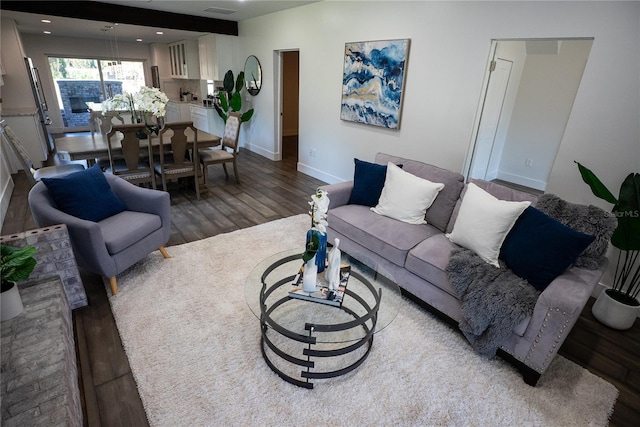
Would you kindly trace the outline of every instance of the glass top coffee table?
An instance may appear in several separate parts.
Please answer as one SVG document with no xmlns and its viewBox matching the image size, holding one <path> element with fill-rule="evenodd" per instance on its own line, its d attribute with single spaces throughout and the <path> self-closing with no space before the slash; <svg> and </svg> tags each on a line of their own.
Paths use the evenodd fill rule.
<svg viewBox="0 0 640 427">
<path fill-rule="evenodd" d="M 372 269 L 343 253 L 341 262 L 350 266 L 351 270 L 342 304 L 338 307 L 289 297 L 289 292 L 296 287 L 294 282 L 302 264 L 300 248 L 271 255 L 255 267 L 247 279 L 245 286 L 245 296 L 248 306 L 261 323 L 261 351 L 268 366 L 283 379 L 300 387 L 313 388 L 311 380 L 332 378 L 351 372 L 363 363 L 371 351 L 374 335 L 389 325 L 395 318 L 403 301 L 399 287 L 388 279 L 389 275 Z M 323 272 L 318 275 L 318 282 L 324 281 Z"/>
</svg>

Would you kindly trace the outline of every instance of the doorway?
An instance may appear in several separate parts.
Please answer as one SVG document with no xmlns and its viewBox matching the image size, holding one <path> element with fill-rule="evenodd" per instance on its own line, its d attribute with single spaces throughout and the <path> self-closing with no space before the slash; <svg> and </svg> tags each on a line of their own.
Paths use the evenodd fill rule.
<svg viewBox="0 0 640 427">
<path fill-rule="evenodd" d="M 568 121 L 593 41 L 589 39 L 580 39 L 493 40 L 491 48 L 491 54 L 488 62 L 482 101 L 479 108 L 477 125 L 468 156 L 469 160 L 465 169 L 467 177 L 500 182 L 544 192 Z"/>
<path fill-rule="evenodd" d="M 282 160 L 293 163 L 295 169 L 298 158 L 298 143 L 299 115 L 299 51 L 284 51 L 282 54 L 282 85 L 281 138 Z"/>
</svg>

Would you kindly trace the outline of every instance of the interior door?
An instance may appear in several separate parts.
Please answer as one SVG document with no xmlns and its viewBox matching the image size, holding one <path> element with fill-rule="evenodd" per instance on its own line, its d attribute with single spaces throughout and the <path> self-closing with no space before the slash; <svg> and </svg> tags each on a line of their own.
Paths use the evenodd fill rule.
<svg viewBox="0 0 640 427">
<path fill-rule="evenodd" d="M 496 153 L 499 157 L 499 150 L 494 153 L 494 149 L 496 142 L 496 137 L 499 125 L 506 93 L 513 63 L 510 61 L 497 58 L 491 64 L 492 69 L 486 94 L 476 141 L 476 146 L 470 172 L 470 178 L 493 180 L 493 177 L 487 175 L 491 168 L 491 165 L 497 165 L 500 159 L 495 157 Z"/>
</svg>

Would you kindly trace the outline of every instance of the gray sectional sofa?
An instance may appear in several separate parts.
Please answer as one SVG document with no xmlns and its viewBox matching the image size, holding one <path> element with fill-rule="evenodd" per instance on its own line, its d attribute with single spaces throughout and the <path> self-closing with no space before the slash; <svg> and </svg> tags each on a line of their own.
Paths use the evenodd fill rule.
<svg viewBox="0 0 640 427">
<path fill-rule="evenodd" d="M 353 181 L 324 186 L 319 188 L 328 192 L 331 201 L 328 216 L 328 242 L 339 237 L 342 250 L 373 268 L 379 268 L 387 272 L 406 294 L 451 324 L 457 325 L 462 319 L 461 301 L 449 281 L 446 268 L 452 251 L 458 247 L 444 235 L 453 229 L 465 185 L 464 178 L 461 174 L 413 160 L 377 153 L 375 163 L 385 165 L 389 162 L 402 165 L 403 170 L 419 177 L 446 185 L 426 213 L 427 224 L 409 224 L 372 212 L 368 206 L 348 204 L 353 186 Z M 593 270 L 572 267 L 559 276 L 539 295 L 533 313 L 518 324 L 500 348 L 498 354 L 515 365 L 521 372 L 526 383 L 534 386 L 548 367 L 575 323 L 606 268 L 607 260 L 601 257 Z M 535 196 L 486 181 L 472 180 L 477 185 L 500 200 L 537 202 Z"/>
</svg>

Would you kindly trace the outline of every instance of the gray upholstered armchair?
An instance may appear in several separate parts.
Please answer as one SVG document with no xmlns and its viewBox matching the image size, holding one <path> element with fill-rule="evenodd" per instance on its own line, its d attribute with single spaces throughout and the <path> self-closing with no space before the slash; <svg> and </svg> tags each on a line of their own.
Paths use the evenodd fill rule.
<svg viewBox="0 0 640 427">
<path fill-rule="evenodd" d="M 29 193 L 29 203 L 33 217 L 39 228 L 56 224 L 66 224 L 73 249 L 78 265 L 90 271 L 109 278 L 112 294 L 116 294 L 118 290 L 115 276 L 158 249 L 166 259 L 170 257 L 164 248 L 170 236 L 170 202 L 169 193 L 138 187 L 118 177 L 104 174 L 114 194 L 125 204 L 127 210 L 97 222 L 77 218 L 58 209 L 45 184 L 39 181 Z"/>
</svg>

